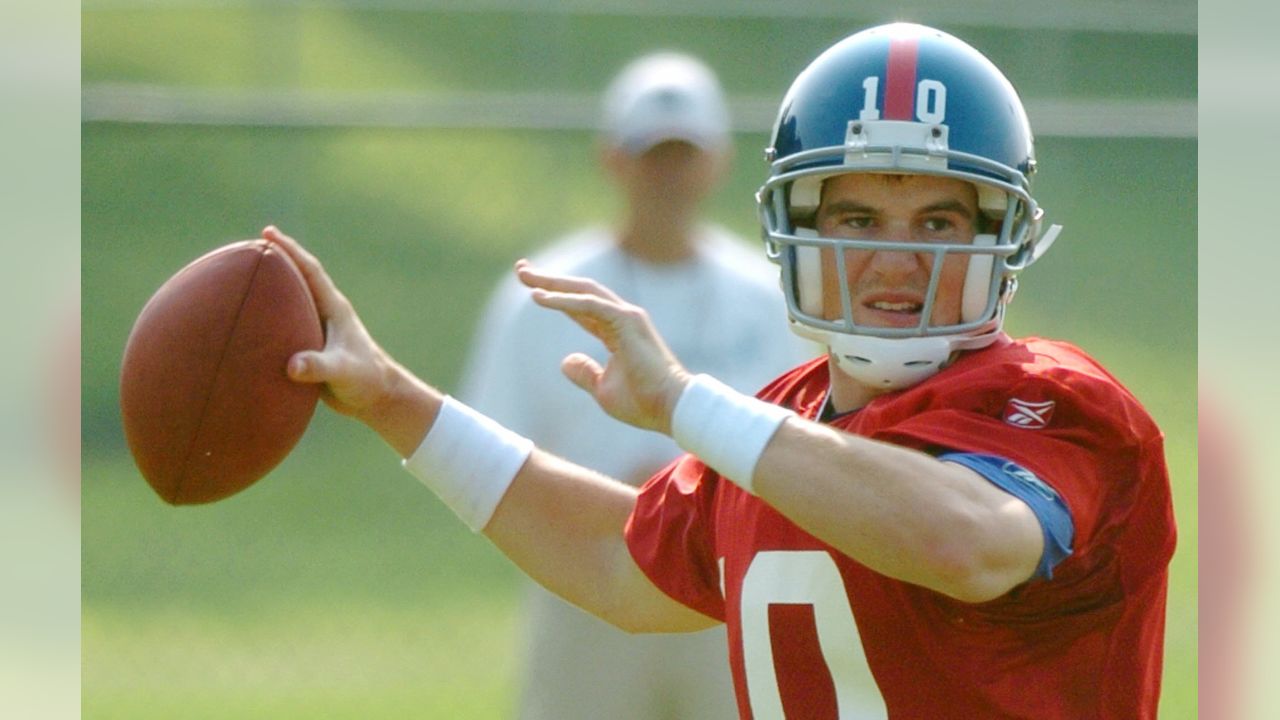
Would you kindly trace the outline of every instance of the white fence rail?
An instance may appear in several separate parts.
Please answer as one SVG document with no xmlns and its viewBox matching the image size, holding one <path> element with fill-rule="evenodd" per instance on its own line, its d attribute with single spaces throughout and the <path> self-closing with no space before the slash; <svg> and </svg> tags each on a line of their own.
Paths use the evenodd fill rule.
<svg viewBox="0 0 1280 720">
<path fill-rule="evenodd" d="M 82 88 L 82 121 L 145 124 L 187 124 L 279 127 L 458 128 L 588 130 L 597 127 L 600 100 L 593 94 L 551 93 L 488 93 L 340 92 L 289 90 L 219 90 L 136 84 L 91 84 Z M 1026 99 L 1027 110 L 1038 137 L 1196 137 L 1197 111 L 1195 100 L 1140 100 Z M 735 129 L 740 132 L 769 132 L 778 107 L 776 98 L 736 97 L 731 100 Z"/>
</svg>

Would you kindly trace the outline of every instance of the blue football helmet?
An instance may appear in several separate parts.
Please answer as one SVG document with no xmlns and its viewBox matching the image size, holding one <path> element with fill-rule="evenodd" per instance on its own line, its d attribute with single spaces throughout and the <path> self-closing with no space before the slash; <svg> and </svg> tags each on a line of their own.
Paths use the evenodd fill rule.
<svg viewBox="0 0 1280 720">
<path fill-rule="evenodd" d="M 791 325 L 795 333 L 826 345 L 844 371 L 867 384 L 889 390 L 910 386 L 937 372 L 960 350 L 982 348 L 995 340 L 1016 287 L 1016 274 L 1043 255 L 1061 228 L 1054 225 L 1041 234 L 1042 211 L 1030 194 L 1030 179 L 1035 170 L 1032 133 L 1022 104 L 1013 86 L 993 63 L 967 43 L 940 31 L 915 24 L 898 23 L 871 28 L 848 37 L 821 54 L 796 79 L 783 100 L 766 155 L 771 171 L 757 198 L 768 256 L 779 265 Z M 978 232 L 970 243 L 906 243 L 889 240 L 820 237 L 814 223 L 825 179 L 848 173 L 928 174 L 971 182 L 977 190 Z M 834 251 L 910 252 L 933 260 L 929 285 L 915 327 L 881 327 L 855 323 L 844 260 L 836 263 L 842 308 L 822 308 L 822 249 Z M 944 259 L 957 256 L 968 256 L 958 322 L 935 326 L 931 321 Z"/>
</svg>

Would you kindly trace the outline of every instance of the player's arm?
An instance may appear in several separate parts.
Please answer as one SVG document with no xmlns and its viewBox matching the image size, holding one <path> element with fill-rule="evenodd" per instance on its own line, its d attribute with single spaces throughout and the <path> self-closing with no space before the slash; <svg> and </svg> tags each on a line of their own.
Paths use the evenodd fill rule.
<svg viewBox="0 0 1280 720">
<path fill-rule="evenodd" d="M 623 531 L 639 490 L 552 455 L 535 450 L 503 497 L 483 533 L 536 582 L 610 623 L 628 632 L 684 632 L 708 628 L 718 622 L 675 601 L 656 587 L 638 567 L 627 548 Z"/>
<path fill-rule="evenodd" d="M 629 631 L 673 632 L 700 629 L 715 624 L 714 620 L 683 606 L 657 589 L 637 566 L 626 547 L 622 530 L 636 499 L 637 490 L 545 453 L 536 450 L 519 458 L 499 503 L 476 524 L 502 551 L 535 580 L 601 618 Z M 264 230 L 263 237 L 283 248 L 296 262 L 308 282 L 327 332 L 323 350 L 299 353 L 289 360 L 288 373 L 294 381 L 323 384 L 323 397 L 337 412 L 354 417 L 374 429 L 401 457 L 412 458 L 446 409 L 443 395 L 393 360 L 372 338 L 350 304 L 325 273 L 319 262 L 297 243 L 272 227 Z"/>
<path fill-rule="evenodd" d="M 592 394 L 605 411 L 630 424 L 670 434 L 683 446 L 726 477 L 754 492 L 805 530 L 880 573 L 974 602 L 995 598 L 1033 576 L 1045 545 L 1040 522 L 1030 507 L 969 468 L 908 449 L 847 434 L 791 415 L 783 421 L 780 410 L 722 387 L 681 428 L 672 428 L 677 405 L 687 409 L 691 377 L 670 355 L 643 313 L 592 281 L 544 274 L 518 263 L 517 275 L 532 288 L 535 302 L 563 312 L 601 340 L 612 355 L 604 367 L 582 354 L 566 358 L 562 369 L 575 384 Z"/>
<path fill-rule="evenodd" d="M 924 586 L 964 601 L 979 602 L 996 598 L 1032 577 L 1040 564 L 1046 542 L 1040 521 L 1029 505 L 968 467 L 938 459 L 921 452 L 844 433 L 820 424 L 793 418 L 782 423 L 760 457 L 751 480 L 752 491 L 809 532 L 882 574 Z"/>
</svg>

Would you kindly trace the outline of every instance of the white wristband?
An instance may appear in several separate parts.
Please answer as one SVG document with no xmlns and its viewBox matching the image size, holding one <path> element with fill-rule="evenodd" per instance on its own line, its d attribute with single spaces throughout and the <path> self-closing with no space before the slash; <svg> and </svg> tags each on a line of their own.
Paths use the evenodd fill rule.
<svg viewBox="0 0 1280 720">
<path fill-rule="evenodd" d="M 740 393 L 709 376 L 695 375 L 678 400 L 672 416 L 672 436 L 680 447 L 696 456 L 707 465 L 748 492 L 754 494 L 752 479 L 756 465 L 773 435 L 785 419 L 795 414 L 789 410 Z"/>
<path fill-rule="evenodd" d="M 403 466 L 429 488 L 475 532 L 481 531 L 487 524 L 514 478 L 533 450 L 533 443 L 451 397 L 446 395 L 434 424 L 414 453 L 402 462 Z"/>
</svg>

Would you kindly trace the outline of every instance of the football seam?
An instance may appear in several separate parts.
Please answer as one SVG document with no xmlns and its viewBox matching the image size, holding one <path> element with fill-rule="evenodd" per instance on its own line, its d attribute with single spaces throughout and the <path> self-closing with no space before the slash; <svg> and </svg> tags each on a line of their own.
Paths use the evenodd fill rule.
<svg viewBox="0 0 1280 720">
<path fill-rule="evenodd" d="M 220 354 L 209 390 L 201 409 L 199 422 L 193 433 L 179 469 L 173 491 L 172 503 L 179 504 L 184 485 L 189 476 L 188 470 L 191 458 L 208 416 L 207 412 L 219 380 L 225 368 L 225 361 L 241 317 L 253 289 L 257 277 L 267 250 L 261 250 L 255 263 L 240 304 L 236 311 L 229 333 Z"/>
</svg>

